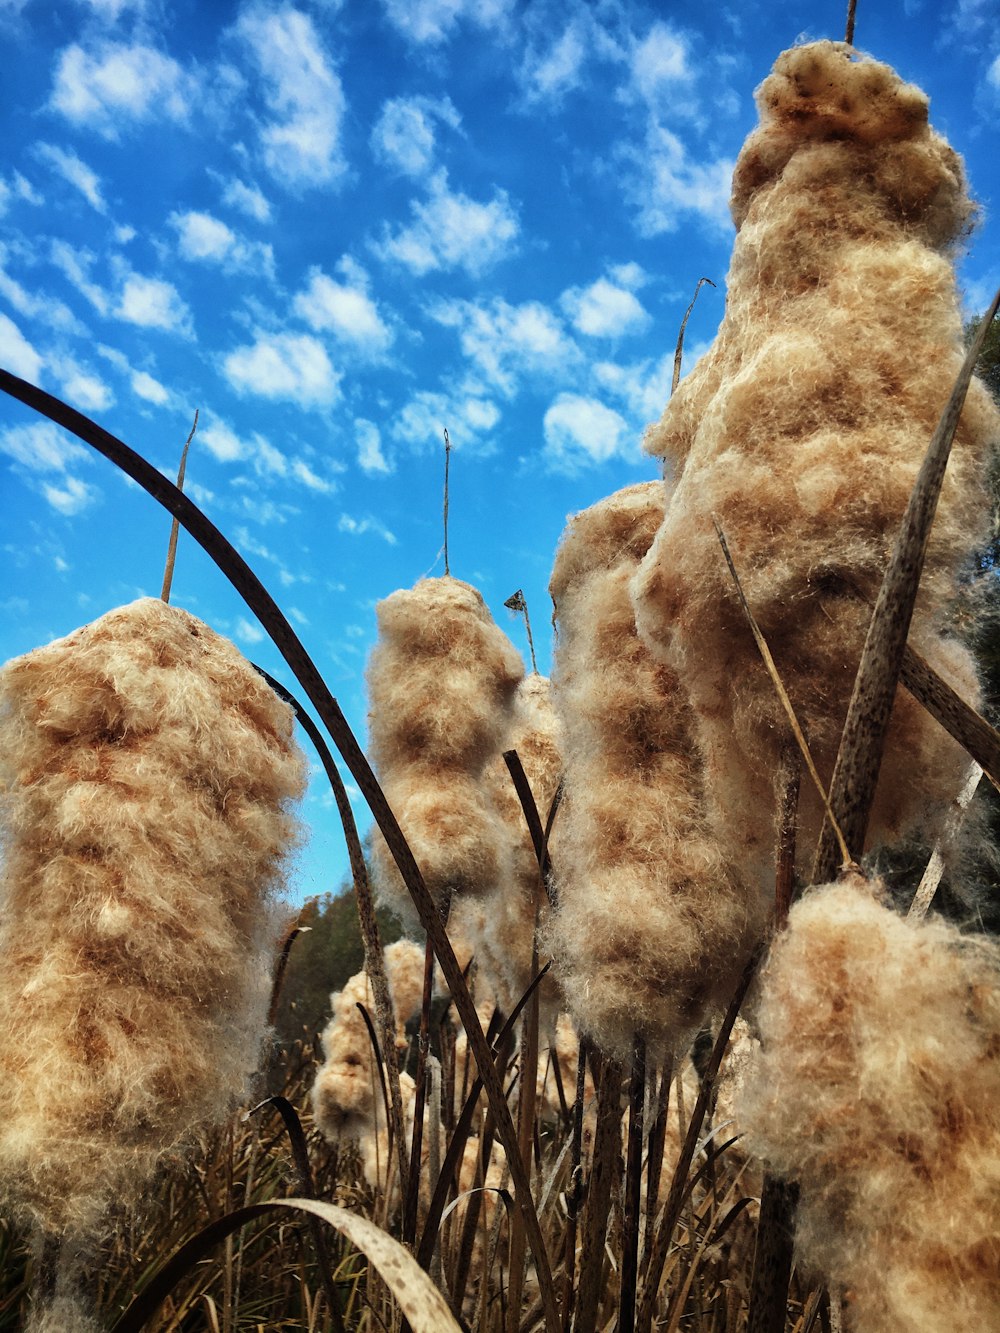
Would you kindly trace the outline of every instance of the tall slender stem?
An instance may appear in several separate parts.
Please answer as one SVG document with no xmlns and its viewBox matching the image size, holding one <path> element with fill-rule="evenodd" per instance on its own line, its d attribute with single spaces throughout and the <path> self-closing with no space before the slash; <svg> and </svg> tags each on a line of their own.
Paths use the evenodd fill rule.
<svg viewBox="0 0 1000 1333">
<path fill-rule="evenodd" d="M 443 526 L 444 542 L 443 546 L 444 562 L 444 571 L 446 576 L 450 575 L 448 540 L 449 494 L 449 478 L 451 445 L 448 431 L 446 427 L 443 432 L 445 445 L 445 468 L 443 514 Z"/>
<path fill-rule="evenodd" d="M 161 594 L 161 598 L 165 603 L 169 603 L 173 577 L 180 523 L 176 515 L 172 520 Z M 189 449 L 197 428 L 200 410 L 196 408 L 191 429 L 184 445 L 178 471 L 177 488 L 183 492 L 186 469 L 186 463 Z"/>
</svg>

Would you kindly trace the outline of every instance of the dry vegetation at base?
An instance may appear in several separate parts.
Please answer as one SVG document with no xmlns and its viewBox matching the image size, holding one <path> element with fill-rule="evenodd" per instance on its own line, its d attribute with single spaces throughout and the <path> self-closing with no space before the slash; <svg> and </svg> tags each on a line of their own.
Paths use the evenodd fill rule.
<svg viewBox="0 0 1000 1333">
<path fill-rule="evenodd" d="M 299 1182 L 285 1131 L 273 1108 L 265 1108 L 248 1122 L 236 1117 L 227 1128 L 206 1139 L 189 1159 L 173 1161 L 146 1194 L 144 1212 L 135 1220 L 123 1215 L 84 1275 L 84 1285 L 97 1294 L 99 1318 L 109 1326 L 143 1279 L 206 1222 L 246 1203 L 299 1194 Z M 658 1308 L 670 1327 L 702 1333 L 739 1333 L 745 1326 L 745 1300 L 753 1240 L 754 1205 L 733 1210 L 758 1187 L 737 1145 L 722 1148 L 736 1131 L 724 1121 L 731 1111 L 719 1108 L 713 1148 L 698 1152 L 688 1178 L 693 1184 L 676 1228 Z M 284 1219 L 249 1226 L 186 1276 L 148 1327 L 158 1333 L 200 1333 L 204 1330 L 333 1330 L 310 1237 L 303 1224 Z M 369 1184 L 356 1147 L 331 1148 L 313 1126 L 307 1107 L 318 1054 L 310 1041 L 277 1053 L 271 1081 L 301 1112 L 318 1196 L 364 1215 L 398 1235 L 399 1212 L 386 1209 L 386 1189 Z M 547 1245 L 555 1261 L 566 1252 L 574 1088 L 567 1087 L 567 1115 L 553 1118 L 551 1109 L 535 1123 L 533 1179 Z M 329 1233 L 330 1264 L 349 1333 L 374 1333 L 399 1326 L 395 1307 L 362 1256 Z M 483 1258 L 468 1274 L 464 1307 L 472 1327 L 499 1333 L 504 1328 L 510 1214 L 493 1206 L 483 1212 L 501 1220 L 495 1248 L 486 1236 Z M 20 1329 L 33 1273 L 25 1242 L 5 1223 L 0 1236 L 4 1281 L 0 1304 L 0 1331 Z M 671 1089 L 660 1190 L 661 1206 L 699 1085 L 690 1066 Z M 615 1168 L 600 1327 L 615 1315 L 619 1293 L 616 1273 L 622 1226 L 621 1161 Z M 463 1233 L 454 1212 L 442 1228 L 438 1268 L 447 1292 L 459 1265 Z M 813 1288 L 795 1280 L 790 1299 L 788 1333 L 803 1333 L 802 1312 Z M 654 1091 L 647 1118 L 652 1125 L 661 1098 Z M 584 1150 L 584 1177 L 590 1176 L 592 1144 Z M 540 1327 L 538 1309 L 527 1327 Z M 483 1318 L 471 1321 L 481 1304 Z M 564 1279 L 556 1262 L 555 1281 Z"/>
</svg>

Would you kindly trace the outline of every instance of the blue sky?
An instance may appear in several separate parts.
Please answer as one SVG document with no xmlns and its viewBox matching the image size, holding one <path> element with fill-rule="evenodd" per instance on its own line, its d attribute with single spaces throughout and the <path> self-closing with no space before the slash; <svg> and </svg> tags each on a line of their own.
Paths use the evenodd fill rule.
<svg viewBox="0 0 1000 1333">
<path fill-rule="evenodd" d="M 660 414 L 668 396 L 676 330 L 699 277 L 711 277 L 688 327 L 688 368 L 720 322 L 733 231 L 726 208 L 732 163 L 755 118 L 752 93 L 780 51 L 800 38 L 843 37 L 845 3 L 642 4 L 632 0 L 315 0 L 293 4 L 150 0 L 1 0 L 0 365 L 67 399 L 172 475 L 196 407 L 202 415 L 188 465 L 188 490 L 243 553 L 293 621 L 360 737 L 365 728 L 364 664 L 374 638 L 376 600 L 440 571 L 443 429 L 452 437 L 451 572 L 480 586 L 498 621 L 526 653 L 523 630 L 502 603 L 519 586 L 527 595 L 541 670 L 550 656 L 548 570 L 566 515 L 657 470 L 640 452 L 642 427 Z M 7 399 L 0 403 L 0 660 L 27 650 L 160 586 L 169 521 L 143 493 L 76 442 Z M 984 219 L 959 267 L 968 310 L 981 310 L 1000 281 L 1000 31 L 988 0 L 859 0 L 856 42 L 930 93 L 932 121 L 964 156 Z M 283 680 L 288 671 L 223 579 L 182 533 L 173 596 Z M 347 861 L 329 794 L 318 777 L 303 809 L 312 833 L 292 881 L 296 897 L 339 886 Z"/>
</svg>

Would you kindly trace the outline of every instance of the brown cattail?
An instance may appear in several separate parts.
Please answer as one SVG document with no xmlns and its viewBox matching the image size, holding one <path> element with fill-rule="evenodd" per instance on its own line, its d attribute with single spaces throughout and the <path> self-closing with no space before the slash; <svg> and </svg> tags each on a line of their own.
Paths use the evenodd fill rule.
<svg viewBox="0 0 1000 1333">
<path fill-rule="evenodd" d="M 269 909 L 296 826 L 286 806 L 305 789 L 305 761 L 292 740 L 292 714 L 232 645 L 194 617 L 157 599 L 143 599 L 106 615 L 63 639 L 9 662 L 0 674 L 0 761 L 4 850 L 0 966 L 0 1177 L 6 1204 L 48 1232 L 82 1236 L 95 1229 L 109 1203 L 135 1199 L 163 1155 L 202 1124 L 219 1120 L 243 1093 L 265 1033 L 274 924 Z"/>
<path fill-rule="evenodd" d="M 484 775 L 487 791 L 502 824 L 509 855 L 509 875 L 485 896 L 482 906 L 482 936 L 490 958 L 498 961 L 499 974 L 494 976 L 487 961 L 487 969 L 504 1012 L 509 1013 L 531 983 L 536 918 L 545 925 L 548 901 L 540 875 L 537 857 L 520 801 L 503 758 L 498 754 L 487 767 Z M 551 701 L 549 679 L 532 672 L 519 685 L 514 702 L 510 728 L 503 742 L 503 750 L 516 750 L 533 795 L 543 827 L 561 775 L 562 763 L 559 748 L 559 724 Z M 558 1001 L 556 984 L 550 973 L 541 984 L 540 996 L 546 1024 L 555 1018 Z M 558 858 L 560 825 L 557 817 L 549 849 L 553 857 Z"/>
<path fill-rule="evenodd" d="M 762 926 L 762 909 L 723 861 L 705 824 L 700 761 L 692 742 L 690 709 L 673 670 L 654 660 L 636 632 L 628 584 L 660 525 L 663 511 L 662 486 L 650 482 L 626 488 L 573 518 L 557 554 L 551 585 L 560 630 L 554 669 L 555 704 L 563 725 L 566 790 L 556 882 L 558 905 L 546 936 L 568 1005 L 577 1025 L 607 1051 L 628 1058 L 636 1031 L 653 1047 L 673 1047 L 697 1025 L 707 1005 L 730 991 Z"/>
<path fill-rule="evenodd" d="M 927 98 L 890 69 L 831 41 L 783 52 L 757 94 L 761 122 L 740 153 L 733 180 L 732 210 L 737 227 L 725 320 L 711 349 L 677 391 L 646 444 L 665 461 L 671 481 L 664 524 L 633 586 L 639 630 L 655 654 L 679 673 L 694 710 L 714 826 L 731 859 L 753 866 L 766 894 L 773 888 L 774 780 L 789 729 L 737 601 L 712 522 L 715 515 L 728 538 L 751 607 L 763 630 L 825 783 L 829 781 L 874 597 L 916 474 L 962 360 L 962 327 L 949 251 L 966 232 L 973 214 L 959 157 L 927 124 Z M 1000 419 L 982 384 L 971 385 L 942 493 L 910 642 L 970 701 L 978 697 L 971 654 L 943 631 L 957 571 L 977 545 L 984 527 L 983 458 L 1000 431 Z M 962 785 L 963 753 L 908 695 L 897 697 L 870 828 L 873 844 L 928 829 Z M 822 812 L 816 794 L 803 783 L 799 842 L 800 864 L 810 863 Z"/>
<path fill-rule="evenodd" d="M 992 940 L 962 934 L 941 919 L 905 920 L 878 900 L 879 887 L 855 878 L 809 892 L 791 911 L 788 929 L 776 940 L 760 983 L 759 1018 L 762 1046 L 741 1097 L 738 1113 L 750 1145 L 777 1173 L 800 1182 L 796 1243 L 802 1261 L 849 1292 L 851 1328 L 860 1333 L 931 1333 L 1000 1327 L 1000 947 Z"/>
<path fill-rule="evenodd" d="M 443 903 L 452 893 L 480 894 L 504 875 L 504 843 L 497 817 L 480 783 L 485 765 L 499 750 L 507 730 L 514 691 L 523 674 L 523 664 L 512 644 L 494 623 L 477 589 L 449 576 L 422 580 L 413 589 L 397 591 L 378 605 L 379 639 L 368 666 L 370 749 L 375 769 L 434 898 Z M 376 832 L 372 841 L 376 889 L 379 899 L 413 925 L 415 912 L 382 837 Z"/>
</svg>

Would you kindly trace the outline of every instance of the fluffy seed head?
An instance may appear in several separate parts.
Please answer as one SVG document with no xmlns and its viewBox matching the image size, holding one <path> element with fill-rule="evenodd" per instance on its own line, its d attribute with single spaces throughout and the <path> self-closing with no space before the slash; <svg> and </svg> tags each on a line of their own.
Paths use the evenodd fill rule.
<svg viewBox="0 0 1000 1333">
<path fill-rule="evenodd" d="M 905 1328 L 940 1333 L 956 1328 L 992 1328 L 1000 1325 L 1000 1225 L 1000 946 L 933 918 L 921 923 L 904 920 L 877 899 L 878 888 L 857 879 L 812 890 L 792 909 L 787 930 L 775 942 L 760 984 L 759 1021 L 762 1045 L 736 1108 L 752 1148 L 778 1173 L 801 1182 L 796 1241 L 803 1261 L 850 1290 L 853 1327 L 860 1333 L 897 1333 Z"/>
<path fill-rule="evenodd" d="M 555 704 L 563 725 L 566 793 L 555 874 L 559 906 L 548 923 L 547 940 L 573 1020 L 606 1050 L 626 1057 L 636 1030 L 654 1047 L 673 1047 L 699 1020 L 708 1004 L 730 991 L 761 926 L 759 906 L 724 863 L 705 825 L 700 764 L 692 742 L 690 710 L 675 673 L 655 660 L 637 636 L 628 585 L 663 516 L 663 494 L 659 483 L 628 487 L 573 518 L 558 553 L 551 584 L 560 629 L 554 667 Z"/>
<path fill-rule="evenodd" d="M 144 599 L 110 613 L 65 638 L 10 662 L 0 674 L 0 813 L 4 851 L 0 896 L 0 999 L 5 1017 L 0 1042 L 0 1174 L 6 1203 L 47 1230 L 83 1233 L 96 1226 L 109 1201 L 135 1199 L 163 1154 L 203 1123 L 218 1120 L 243 1092 L 264 1035 L 274 928 L 269 908 L 296 828 L 287 805 L 305 789 L 305 761 L 292 740 L 292 714 L 231 644 L 189 614 L 155 599 Z"/>
<path fill-rule="evenodd" d="M 397 591 L 378 605 L 379 641 L 368 665 L 370 751 L 378 776 L 432 894 L 441 902 L 450 892 L 481 893 L 502 873 L 499 826 L 479 783 L 484 766 L 498 751 L 507 728 L 514 692 L 523 674 L 523 664 L 512 644 L 494 623 L 477 589 L 448 576 L 422 580 L 412 589 Z M 415 912 L 382 837 L 376 831 L 372 843 L 376 894 L 408 923 L 415 923 Z"/>
<path fill-rule="evenodd" d="M 870 612 L 916 474 L 963 358 L 962 325 L 951 262 L 943 250 L 964 235 L 972 211 L 959 158 L 927 125 L 927 99 L 884 65 L 854 56 L 838 43 L 822 42 L 785 51 L 757 94 L 761 122 L 739 156 L 733 182 L 733 212 L 739 229 L 732 256 L 726 314 L 714 344 L 674 395 L 646 444 L 665 460 L 670 478 L 664 523 L 633 585 L 639 631 L 656 655 L 680 674 L 694 709 L 714 826 L 731 859 L 754 865 L 765 892 L 773 882 L 773 782 L 790 732 L 739 606 L 716 538 L 713 515 L 725 531 L 752 609 L 760 622 L 825 783 L 830 777 Z M 911 640 L 968 700 L 978 699 L 973 659 L 943 630 L 957 572 L 981 539 L 986 515 L 982 468 L 987 449 L 1000 435 L 1000 417 L 982 385 L 974 381 L 959 425 L 934 528 Z M 897 699 L 871 825 L 870 842 L 884 844 L 929 827 L 960 787 L 964 756 L 936 724 L 902 691 Z M 799 843 L 805 868 L 811 859 L 822 811 L 814 792 L 803 785 Z"/>
</svg>

